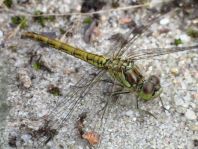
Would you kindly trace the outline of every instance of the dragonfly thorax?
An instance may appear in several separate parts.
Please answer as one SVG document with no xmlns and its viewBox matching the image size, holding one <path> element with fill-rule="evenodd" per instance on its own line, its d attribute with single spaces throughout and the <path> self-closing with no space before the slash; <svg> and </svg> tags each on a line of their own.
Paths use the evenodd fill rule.
<svg viewBox="0 0 198 149">
<path fill-rule="evenodd" d="M 160 82 L 159 78 L 156 76 L 150 76 L 146 81 L 144 78 L 137 65 L 132 61 L 119 59 L 115 59 L 113 60 L 109 60 L 107 64 L 107 69 L 111 76 L 120 83 L 126 88 L 131 91 L 134 92 L 136 92 L 138 97 L 145 101 L 153 99 L 159 96 L 162 91 L 161 89 Z"/>
<path fill-rule="evenodd" d="M 122 84 L 125 87 L 130 89 L 131 87 L 133 90 L 137 90 L 138 86 L 144 82 L 144 78 L 137 65 L 135 65 L 134 61 L 125 60 L 119 59 L 115 59 L 113 60 L 109 60 L 108 64 L 107 65 L 108 68 L 107 69 L 112 77 Z"/>
</svg>

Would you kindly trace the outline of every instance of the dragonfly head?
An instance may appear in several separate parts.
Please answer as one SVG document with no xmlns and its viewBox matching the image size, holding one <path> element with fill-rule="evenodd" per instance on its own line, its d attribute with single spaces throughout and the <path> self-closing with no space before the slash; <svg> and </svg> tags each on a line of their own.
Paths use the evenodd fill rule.
<svg viewBox="0 0 198 149">
<path fill-rule="evenodd" d="M 162 92 L 162 87 L 161 89 L 160 81 L 158 77 L 154 75 L 153 75 L 149 77 L 147 81 L 145 81 L 142 88 L 141 89 L 141 90 L 138 95 L 140 98 L 146 101 L 154 99 L 159 96 Z"/>
</svg>

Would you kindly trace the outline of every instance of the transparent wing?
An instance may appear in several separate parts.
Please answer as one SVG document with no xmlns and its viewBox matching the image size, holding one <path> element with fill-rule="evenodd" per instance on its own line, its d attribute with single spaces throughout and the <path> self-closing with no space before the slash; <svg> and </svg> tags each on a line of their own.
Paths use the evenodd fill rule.
<svg viewBox="0 0 198 149">
<path fill-rule="evenodd" d="M 182 47 L 178 47 L 162 48 L 158 48 L 144 49 L 140 49 L 132 51 L 132 55 L 131 53 L 128 57 L 128 59 L 133 60 L 137 60 L 146 59 L 159 56 L 168 54 L 173 53 L 185 51 L 189 50 L 196 49 L 198 48 L 198 45 L 193 45 L 195 46 Z"/>
<path fill-rule="evenodd" d="M 129 55 L 127 52 L 127 57 L 125 58 L 132 60 L 137 60 L 146 59 L 159 56 L 168 54 L 173 53 L 191 50 L 193 49 L 197 49 L 198 47 L 198 45 L 196 45 L 185 47 L 179 47 L 161 48 L 157 48 L 143 49 L 139 48 L 137 49 L 132 48 L 133 43 L 142 36 L 146 34 L 149 34 L 149 26 L 150 28 L 152 24 L 155 23 L 167 15 L 167 13 L 162 15 L 157 14 L 155 15 L 147 10 L 151 17 L 149 17 L 147 16 L 144 22 L 146 22 L 148 23 L 138 27 L 136 27 L 130 31 L 130 32 L 125 35 L 117 34 L 111 37 L 113 39 L 118 42 L 118 45 L 116 45 L 117 49 L 113 55 L 114 55 L 114 58 L 120 57 L 124 57 L 124 53 L 125 55 L 127 51 L 130 51 Z M 173 13 L 174 11 L 175 10 L 168 12 L 169 13 Z"/>
<path fill-rule="evenodd" d="M 98 71 L 96 75 L 92 76 L 88 76 L 86 75 L 79 80 L 76 84 L 64 97 L 60 99 L 53 109 L 48 112 L 49 117 L 50 121 L 47 127 L 51 127 L 51 129 L 55 130 L 58 132 L 67 122 L 73 115 L 72 115 L 75 110 L 79 110 L 83 100 L 84 100 L 84 98 L 98 82 L 105 72 L 103 69 L 102 71 Z M 39 141 L 38 146 L 42 146 L 48 143 L 49 140 L 53 138 L 52 137 L 51 134 L 43 134 L 45 135 L 40 137 L 43 139 L 39 139 Z"/>
<path fill-rule="evenodd" d="M 140 25 L 141 26 L 136 26 L 124 36 L 115 36 L 112 38 L 116 40 L 117 42 L 118 40 L 118 45 L 115 46 L 117 47 L 116 49 L 114 54 L 113 54 L 115 58 L 117 57 L 121 57 L 128 48 L 139 38 L 145 34 L 148 34 L 148 30 L 151 25 L 155 22 L 159 21 L 163 16 L 164 18 L 164 15 L 158 15 L 160 14 L 153 15 L 151 11 L 150 13 L 149 10 L 146 10 L 148 14 L 152 14 L 149 16 L 150 15 L 145 16 L 144 20 L 141 22 L 145 23 Z"/>
</svg>

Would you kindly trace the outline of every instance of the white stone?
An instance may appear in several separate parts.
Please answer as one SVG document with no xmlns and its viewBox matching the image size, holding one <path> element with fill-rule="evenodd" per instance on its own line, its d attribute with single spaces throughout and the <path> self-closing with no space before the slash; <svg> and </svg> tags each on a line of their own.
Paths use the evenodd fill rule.
<svg viewBox="0 0 198 149">
<path fill-rule="evenodd" d="M 190 40 L 191 40 L 189 36 L 185 34 L 182 34 L 178 37 L 182 40 L 181 41 L 185 43 L 190 42 Z"/>
<path fill-rule="evenodd" d="M 195 120 L 196 118 L 195 112 L 189 109 L 188 109 L 185 114 L 186 118 L 190 120 Z"/>
<path fill-rule="evenodd" d="M 126 112 L 125 115 L 131 117 L 133 115 L 133 111 L 131 110 L 130 110 Z"/>
<path fill-rule="evenodd" d="M 4 37 L 3 36 L 3 33 L 0 29 L 0 38 Z"/>
<path fill-rule="evenodd" d="M 160 24 L 162 25 L 166 25 L 171 21 L 167 18 L 163 18 L 165 19 L 160 20 Z"/>
</svg>

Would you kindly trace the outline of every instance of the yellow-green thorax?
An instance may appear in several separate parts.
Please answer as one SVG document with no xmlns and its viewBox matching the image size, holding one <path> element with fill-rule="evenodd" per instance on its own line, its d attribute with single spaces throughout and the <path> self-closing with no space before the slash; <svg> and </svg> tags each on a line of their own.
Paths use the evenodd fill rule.
<svg viewBox="0 0 198 149">
<path fill-rule="evenodd" d="M 117 59 L 109 60 L 106 65 L 107 69 L 111 76 L 117 80 L 119 82 L 126 88 L 132 92 L 136 93 L 139 98 L 145 101 L 151 100 L 157 97 L 161 94 L 162 91 L 158 77 L 154 76 L 150 76 L 147 80 L 145 80 L 137 65 L 133 62 L 135 61 L 126 60 L 128 59 L 124 60 L 119 58 Z"/>
</svg>

